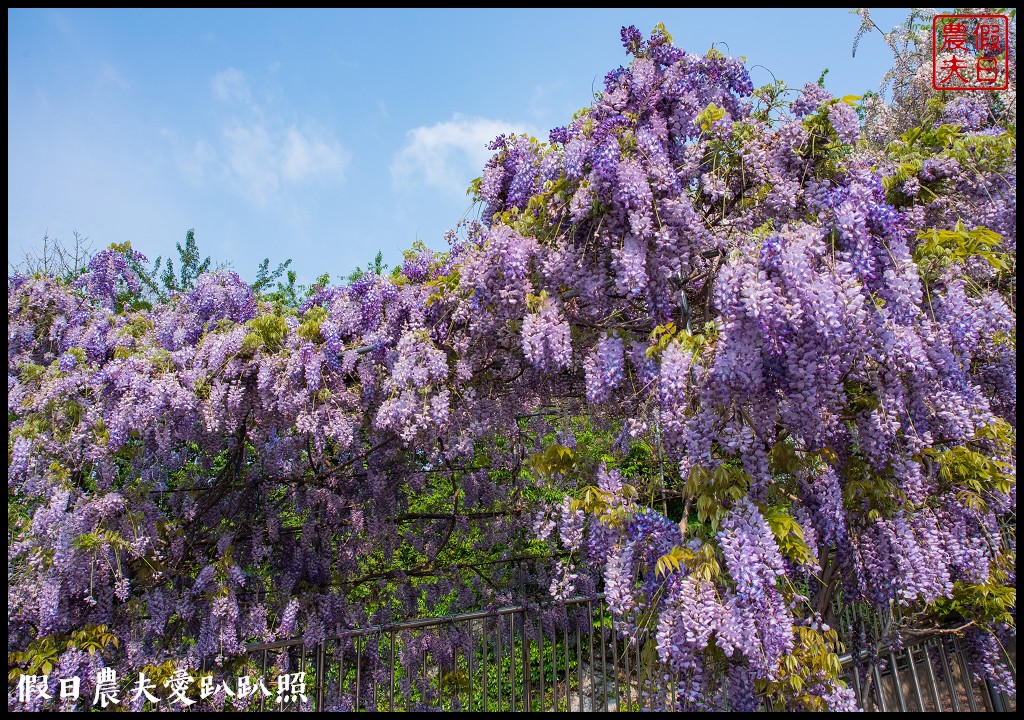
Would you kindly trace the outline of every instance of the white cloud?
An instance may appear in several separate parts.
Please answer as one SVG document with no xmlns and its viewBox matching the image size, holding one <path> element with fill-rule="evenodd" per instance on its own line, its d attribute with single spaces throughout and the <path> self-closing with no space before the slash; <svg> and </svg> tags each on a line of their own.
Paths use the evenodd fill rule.
<svg viewBox="0 0 1024 720">
<path fill-rule="evenodd" d="M 341 173 L 347 162 L 347 152 L 331 138 L 312 131 L 303 132 L 291 126 L 286 133 L 286 138 L 282 151 L 282 173 L 287 180 L 294 182 L 301 182 L 321 176 Z"/>
<path fill-rule="evenodd" d="M 210 144 L 201 139 L 195 142 L 194 147 L 190 150 L 184 147 L 184 141 L 174 134 L 166 130 L 162 132 L 176 147 L 174 151 L 174 159 L 182 175 L 193 184 L 201 185 L 208 170 L 217 159 L 217 154 Z"/>
<path fill-rule="evenodd" d="M 235 68 L 228 68 L 213 76 L 209 82 L 215 98 L 226 105 L 227 114 L 220 124 L 219 137 L 186 142 L 171 130 L 164 133 L 175 147 L 175 159 L 181 174 L 198 187 L 211 182 L 220 183 L 258 207 L 282 206 L 277 199 L 299 185 L 343 179 L 350 153 L 332 134 L 312 119 L 299 116 L 270 95 L 253 88 L 245 73 Z M 257 93 L 267 101 L 265 105 L 258 105 L 251 100 Z"/>
<path fill-rule="evenodd" d="M 236 124 L 223 129 L 225 159 L 223 168 L 236 190 L 258 205 L 265 205 L 271 194 L 276 191 L 279 185 L 278 164 L 275 157 L 275 146 L 266 128 L 258 124 L 252 125 Z"/>
<path fill-rule="evenodd" d="M 251 93 L 248 81 L 244 73 L 236 68 L 228 68 L 213 76 L 210 83 L 215 96 L 221 103 L 234 102 L 249 104 L 251 97 Z"/>
<path fill-rule="evenodd" d="M 452 195 L 463 195 L 471 180 L 481 174 L 484 165 L 493 153 L 486 147 L 494 138 L 503 133 L 537 132 L 527 125 L 484 118 L 469 118 L 456 113 L 451 120 L 433 125 L 414 128 L 407 132 L 408 142 L 394 155 L 390 168 L 393 183 L 399 187 L 408 187 L 420 182 Z"/>
<path fill-rule="evenodd" d="M 314 128 L 301 129 L 294 125 L 283 128 L 275 128 L 266 123 L 235 123 L 223 128 L 224 143 L 220 167 L 235 191 L 258 206 L 266 206 L 278 192 L 288 186 L 332 178 L 340 179 L 348 162 L 348 151 L 329 134 Z"/>
<path fill-rule="evenodd" d="M 99 87 L 110 85 L 123 89 L 128 88 L 128 83 L 118 69 L 109 63 L 103 61 L 96 76 L 96 85 Z"/>
</svg>

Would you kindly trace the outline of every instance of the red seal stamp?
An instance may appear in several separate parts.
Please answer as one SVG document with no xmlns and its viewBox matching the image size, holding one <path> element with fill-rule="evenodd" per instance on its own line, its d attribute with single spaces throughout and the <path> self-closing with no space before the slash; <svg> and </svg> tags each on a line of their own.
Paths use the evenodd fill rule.
<svg viewBox="0 0 1024 720">
<path fill-rule="evenodd" d="M 932 48 L 933 59 L 932 76 L 933 88 L 937 90 L 1008 90 L 1008 61 L 1009 21 L 1007 16 L 972 14 L 956 15 L 946 14 L 933 17 Z"/>
</svg>

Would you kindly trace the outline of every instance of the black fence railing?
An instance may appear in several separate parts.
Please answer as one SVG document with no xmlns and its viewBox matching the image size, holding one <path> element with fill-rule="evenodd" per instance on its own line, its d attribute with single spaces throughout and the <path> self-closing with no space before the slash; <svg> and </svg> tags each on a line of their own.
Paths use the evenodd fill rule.
<svg viewBox="0 0 1024 720">
<path fill-rule="evenodd" d="M 196 670 L 215 677 L 214 687 L 229 679 L 253 676 L 244 686 L 259 688 L 240 703 L 238 695 L 226 698 L 238 709 L 280 710 L 451 711 L 503 712 L 512 711 L 618 711 L 674 709 L 677 701 L 678 678 L 658 660 L 653 640 L 645 630 L 629 638 L 616 632 L 601 596 L 535 605 L 525 605 L 375 626 L 349 632 L 310 646 L 299 640 L 251 645 L 247 655 L 223 667 L 209 661 Z M 959 635 L 941 633 L 892 649 L 877 646 L 841 657 L 845 677 L 865 711 L 1015 711 L 1015 700 L 972 677 Z M 849 628 L 858 618 L 848 608 L 839 620 Z M 266 680 L 262 688 L 255 685 L 256 679 Z M 1006 650 L 1015 659 L 1015 645 Z"/>
<path fill-rule="evenodd" d="M 861 606 L 840 604 L 836 613 L 841 636 L 849 638 L 856 632 L 862 632 L 868 648 L 841 657 L 844 678 L 857 694 L 859 704 L 864 710 L 890 712 L 1009 711 L 1015 708 L 1015 699 L 997 690 L 987 681 L 978 680 L 970 670 L 961 633 L 952 628 L 934 629 L 930 631 L 914 630 L 899 635 L 911 638 L 898 648 L 891 646 L 892 624 L 903 625 L 905 620 L 898 608 L 892 613 L 876 613 Z M 1009 646 L 1003 649 L 1011 667 L 1015 667 L 1015 641 L 1011 638 Z"/>
</svg>

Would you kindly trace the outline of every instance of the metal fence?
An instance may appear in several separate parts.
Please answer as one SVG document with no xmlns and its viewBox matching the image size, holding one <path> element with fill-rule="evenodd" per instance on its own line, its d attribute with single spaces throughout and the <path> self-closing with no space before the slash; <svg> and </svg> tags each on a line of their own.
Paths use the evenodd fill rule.
<svg viewBox="0 0 1024 720">
<path fill-rule="evenodd" d="M 856 693 L 860 706 L 866 710 L 910 712 L 1012 711 L 1016 700 L 998 691 L 987 682 L 976 679 L 970 670 L 960 634 L 947 629 L 920 636 L 899 648 L 890 647 L 888 625 L 904 620 L 898 609 L 894 614 L 876 614 L 858 606 L 844 605 L 836 613 L 842 636 L 850 637 L 857 627 L 868 636 L 866 645 L 872 646 L 873 652 L 863 650 L 855 655 L 847 654 L 841 658 L 845 678 Z M 1015 641 L 1011 640 L 1009 646 L 1004 649 L 1011 666 L 1015 666 Z"/>
<path fill-rule="evenodd" d="M 270 679 L 297 672 L 305 682 L 298 696 L 262 696 L 250 708 L 262 710 L 475 711 L 615 711 L 674 709 L 679 681 L 657 658 L 653 640 L 645 633 L 627 638 L 615 632 L 602 596 L 538 605 L 525 605 L 357 629 L 309 647 L 300 640 L 252 645 L 247 656 L 228 667 L 216 668 L 204 662 L 202 671 L 234 675 L 249 673 Z M 864 709 L 886 711 L 1012 711 L 1016 701 L 973 679 L 959 638 L 952 634 L 926 638 L 899 649 L 842 656 L 844 675 Z M 841 620 L 849 625 L 856 619 L 848 608 Z"/>
<path fill-rule="evenodd" d="M 1015 699 L 997 691 L 987 682 L 982 683 L 974 678 L 968 667 L 960 639 L 954 635 L 946 639 L 934 638 L 907 645 L 901 650 L 889 651 L 873 662 L 862 662 L 868 659 L 865 652 L 859 664 L 849 655 L 842 657 L 846 679 L 855 690 L 861 707 L 868 711 L 899 712 L 917 711 L 932 712 L 992 711 L 999 712 L 1015 710 Z"/>
</svg>

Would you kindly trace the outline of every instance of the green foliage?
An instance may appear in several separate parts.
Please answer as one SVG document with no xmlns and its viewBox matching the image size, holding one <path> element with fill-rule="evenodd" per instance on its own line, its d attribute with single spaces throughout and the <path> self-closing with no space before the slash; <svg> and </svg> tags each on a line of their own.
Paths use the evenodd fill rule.
<svg viewBox="0 0 1024 720">
<path fill-rule="evenodd" d="M 785 508 L 775 507 L 763 511 L 764 516 L 777 540 L 782 554 L 798 564 L 812 566 L 817 564 L 813 553 L 804 536 L 802 529 Z"/>
<path fill-rule="evenodd" d="M 703 132 L 710 132 L 712 125 L 726 116 L 726 111 L 718 106 L 714 103 L 711 103 L 698 113 L 694 120 L 694 124 L 700 127 Z"/>
<path fill-rule="evenodd" d="M 683 548 L 677 545 L 672 548 L 669 553 L 662 555 L 658 560 L 656 564 L 656 574 L 660 577 L 665 577 L 671 572 L 675 572 L 681 569 L 684 558 L 685 558 Z"/>
<path fill-rule="evenodd" d="M 285 274 L 286 282 L 283 283 L 278 281 L 276 287 L 272 292 L 263 294 L 264 299 L 272 303 L 277 307 L 284 308 L 294 308 L 299 306 L 302 293 L 301 288 L 297 283 L 297 273 L 292 270 L 287 270 Z"/>
<path fill-rule="evenodd" d="M 633 516 L 633 502 L 638 496 L 636 489 L 631 485 L 623 482 L 621 499 L 614 495 L 595 486 L 587 486 L 581 489 L 578 497 L 571 502 L 570 509 L 574 511 L 581 510 L 588 514 L 594 515 L 603 523 L 612 528 L 623 528 Z"/>
<path fill-rule="evenodd" d="M 280 285 L 279 281 L 287 271 L 293 260 L 289 259 L 279 264 L 275 270 L 269 272 L 269 258 L 265 258 L 258 266 L 256 279 L 251 287 L 255 293 L 261 294 L 274 283 Z"/>
<path fill-rule="evenodd" d="M 686 565 L 692 568 L 692 573 L 696 579 L 714 583 L 720 580 L 722 574 L 722 570 L 715 544 L 711 543 L 703 543 L 696 551 L 689 548 L 684 548 L 683 560 Z"/>
<path fill-rule="evenodd" d="M 907 159 L 923 159 L 933 156 L 939 151 L 950 148 L 961 135 L 961 129 L 958 125 L 948 124 L 943 124 L 938 126 L 919 126 L 911 129 L 904 133 L 887 148 L 893 157 Z"/>
<path fill-rule="evenodd" d="M 1015 128 L 1011 128 L 997 135 L 980 135 L 976 134 L 956 136 L 948 151 L 949 156 L 957 160 L 963 168 L 976 173 L 1000 173 L 1015 168 L 1016 154 L 1016 141 Z"/>
<path fill-rule="evenodd" d="M 322 341 L 320 333 L 320 328 L 322 324 L 328 317 L 328 310 L 321 306 L 316 306 L 309 309 L 303 316 L 302 321 L 297 329 L 298 335 L 309 342 L 318 343 Z"/>
<path fill-rule="evenodd" d="M 785 475 L 794 476 L 812 471 L 822 463 L 836 463 L 838 459 L 833 451 L 829 448 L 822 448 L 812 452 L 799 450 L 791 438 L 788 438 L 775 443 L 768 452 L 769 470 L 774 475 Z"/>
<path fill-rule="evenodd" d="M 9 652 L 9 681 L 16 681 L 22 674 L 39 675 L 50 674 L 64 652 L 71 649 L 78 649 L 93 655 L 111 648 L 118 649 L 119 640 L 103 625 L 87 624 L 67 635 L 47 636 L 34 639 L 23 651 Z"/>
<path fill-rule="evenodd" d="M 160 276 L 163 287 L 168 293 L 181 292 L 191 290 L 199 276 L 209 270 L 211 263 L 210 257 L 201 258 L 195 236 L 194 229 L 189 229 L 186 234 L 186 238 L 184 248 L 180 242 L 176 244 L 180 267 L 176 276 L 173 261 L 169 257 Z M 159 272 L 160 258 L 154 263 L 153 274 Z"/>
<path fill-rule="evenodd" d="M 435 303 L 443 300 L 458 291 L 460 283 L 460 275 L 458 269 L 456 268 L 446 275 L 438 277 L 425 283 L 427 287 L 436 289 L 427 299 L 426 304 L 428 307 Z"/>
<path fill-rule="evenodd" d="M 844 163 L 854 148 L 840 138 L 831 121 L 829 111 L 832 106 L 842 102 L 854 106 L 861 96 L 848 95 L 841 99 L 833 99 L 823 104 L 817 112 L 804 118 L 802 124 L 809 137 L 809 142 L 805 143 L 801 151 L 803 157 L 813 163 L 815 176 L 821 178 L 832 178 L 844 171 Z"/>
<path fill-rule="evenodd" d="M 42 366 L 33 363 L 23 362 L 18 365 L 19 378 L 23 383 L 30 384 L 38 383 L 46 372 L 46 368 Z"/>
<path fill-rule="evenodd" d="M 758 694 L 768 697 L 777 711 L 782 709 L 825 712 L 829 709 L 825 700 L 818 694 L 810 692 L 816 684 L 827 678 L 840 687 L 847 686 L 840 678 L 841 666 L 838 654 L 843 650 L 836 631 L 831 629 L 823 631 L 806 626 L 795 626 L 795 646 L 793 651 L 782 658 L 778 675 L 771 680 L 760 679 L 754 684 Z"/>
<path fill-rule="evenodd" d="M 843 485 L 843 495 L 844 507 L 854 516 L 860 515 L 870 522 L 890 517 L 908 502 L 905 492 L 901 490 L 892 475 L 891 468 L 886 468 L 884 472 L 879 472 L 860 455 L 854 454 L 849 457 L 843 468 L 843 475 L 846 481 Z"/>
<path fill-rule="evenodd" d="M 558 475 L 567 475 L 576 468 L 577 456 L 572 448 L 555 444 L 547 447 L 543 450 L 533 454 L 527 459 L 527 468 L 536 476 L 542 478 L 553 478 Z"/>
<path fill-rule="evenodd" d="M 350 284 L 354 283 L 366 274 L 383 275 L 389 266 L 383 262 L 383 255 L 382 251 L 378 251 L 373 260 L 368 263 L 365 270 L 359 265 L 346 277 L 346 281 Z"/>
<path fill-rule="evenodd" d="M 670 322 L 665 324 L 656 326 L 652 331 L 650 335 L 652 345 L 647 348 L 646 355 L 649 358 L 657 357 L 665 350 L 675 337 L 678 331 L 674 322 Z"/>
<path fill-rule="evenodd" d="M 140 339 L 153 329 L 154 323 L 143 313 L 139 313 L 134 315 L 127 321 L 122 330 L 122 334 L 136 339 Z M 83 358 L 79 358 L 80 361 L 84 361 L 84 355 Z"/>
<path fill-rule="evenodd" d="M 882 179 L 888 201 L 896 205 L 910 205 L 914 200 L 902 193 L 901 186 L 910 179 L 919 177 L 925 160 L 954 159 L 969 176 L 1011 171 L 1015 164 L 1016 141 L 1015 131 L 1011 129 L 998 135 L 965 134 L 958 124 L 925 124 L 907 131 L 887 146 L 886 152 L 895 164 L 894 172 Z M 948 192 L 951 186 L 946 179 L 921 181 L 921 201 L 927 203 Z"/>
<path fill-rule="evenodd" d="M 880 403 L 878 396 L 870 386 L 858 381 L 848 381 L 844 386 L 844 390 L 847 400 L 846 408 L 851 417 L 864 413 L 870 412 L 876 409 Z"/>
<path fill-rule="evenodd" d="M 250 331 L 243 341 L 242 348 L 243 352 L 253 353 L 260 348 L 264 348 L 269 353 L 275 352 L 283 343 L 288 333 L 288 326 L 283 316 L 276 314 L 267 314 L 255 318 L 247 323 Z M 316 330 L 319 332 L 319 325 Z"/>
<path fill-rule="evenodd" d="M 955 618 L 970 618 L 985 624 L 997 623 L 1015 628 L 1016 587 L 1006 583 L 1006 573 L 992 572 L 983 583 L 977 584 L 955 581 L 951 598 L 939 597 L 929 609 L 944 619 Z M 1010 559 L 1011 564 L 1015 564 L 1015 557 Z"/>
<path fill-rule="evenodd" d="M 664 43 L 669 45 L 674 44 L 673 36 L 668 32 L 664 23 L 659 21 L 655 26 L 651 33 L 652 37 L 661 39 L 660 40 Z"/>
<path fill-rule="evenodd" d="M 562 174 L 558 178 L 546 181 L 540 192 L 531 196 L 525 209 L 511 207 L 495 215 L 495 220 L 507 225 L 523 236 L 535 238 L 543 244 L 559 236 L 563 229 L 561 215 L 556 209 L 565 209 L 577 187 Z M 632 130 L 618 126 L 615 130 L 622 153 L 627 156 L 636 151 L 636 140 Z M 555 150 L 531 136 L 528 141 L 536 155 L 537 163 L 542 162 L 543 158 Z M 600 212 L 600 204 L 595 200 L 595 215 Z"/>
<path fill-rule="evenodd" d="M 757 88 L 753 92 L 753 96 L 758 102 L 753 114 L 754 118 L 763 122 L 769 122 L 772 117 L 772 112 L 784 108 L 787 104 L 787 87 L 785 82 L 780 79 Z"/>
<path fill-rule="evenodd" d="M 964 228 L 963 222 L 959 220 L 953 230 L 929 229 L 918 234 L 919 243 L 913 252 L 914 259 L 927 279 L 937 277 L 939 269 L 956 264 L 961 264 L 973 257 L 981 258 L 997 271 L 1006 272 L 1012 267 L 1010 254 L 996 250 L 1002 245 L 1002 236 L 982 226 L 969 231 Z"/>
<path fill-rule="evenodd" d="M 166 302 L 172 294 L 192 290 L 199 276 L 211 270 L 212 262 L 210 256 L 202 257 L 193 229 L 186 232 L 185 244 L 176 244 L 178 258 L 177 262 L 159 257 L 151 264 L 142 263 L 133 256 L 130 243 L 111 244 L 110 249 L 124 254 L 131 270 L 138 276 L 143 290 L 137 295 L 122 290 L 117 299 L 117 309 L 148 309 L 154 301 Z M 257 267 L 256 278 L 250 287 L 258 297 L 271 303 L 280 309 L 295 309 L 316 290 L 330 284 L 330 274 L 324 273 L 310 285 L 299 284 L 296 272 L 290 269 L 293 260 L 287 259 L 271 271 L 269 258 L 264 258 Z M 378 253 L 374 261 L 368 265 L 367 271 L 381 273 L 387 268 L 382 259 L 382 253 Z M 358 267 L 349 280 L 355 280 L 365 272 Z"/>
<path fill-rule="evenodd" d="M 929 448 L 921 456 L 938 464 L 938 478 L 948 488 L 954 489 L 966 505 L 981 511 L 988 511 L 987 498 L 993 493 L 1004 495 L 1010 492 L 1015 484 L 1015 466 L 997 458 L 999 454 L 1008 454 L 1015 445 L 1015 433 L 1006 421 L 998 420 L 977 433 L 975 443 L 981 442 L 990 446 L 987 452 L 964 445 L 941 451 Z M 995 456 L 991 451 L 991 447 L 996 450 Z"/>
<path fill-rule="evenodd" d="M 713 344 L 718 335 L 718 326 L 714 320 L 704 323 L 703 332 L 694 333 L 684 328 L 680 329 L 672 322 L 656 326 L 651 332 L 650 337 L 652 344 L 646 350 L 646 357 L 651 358 L 659 357 L 670 344 L 674 341 L 678 342 L 686 352 L 699 357 L 707 348 Z"/>
<path fill-rule="evenodd" d="M 713 583 L 719 579 L 722 573 L 715 544 L 709 543 L 703 543 L 698 549 L 694 550 L 688 547 L 674 546 L 669 553 L 662 555 L 656 563 L 656 574 L 660 577 L 665 577 L 671 572 L 679 571 L 683 567 L 690 569 L 692 577 L 698 580 Z"/>
<path fill-rule="evenodd" d="M 712 531 L 716 531 L 720 522 L 735 502 L 745 496 L 752 478 L 740 468 L 730 463 L 723 463 L 713 470 L 703 466 L 694 466 L 684 486 L 684 491 L 688 497 L 695 501 L 698 522 L 710 524 Z"/>
</svg>

